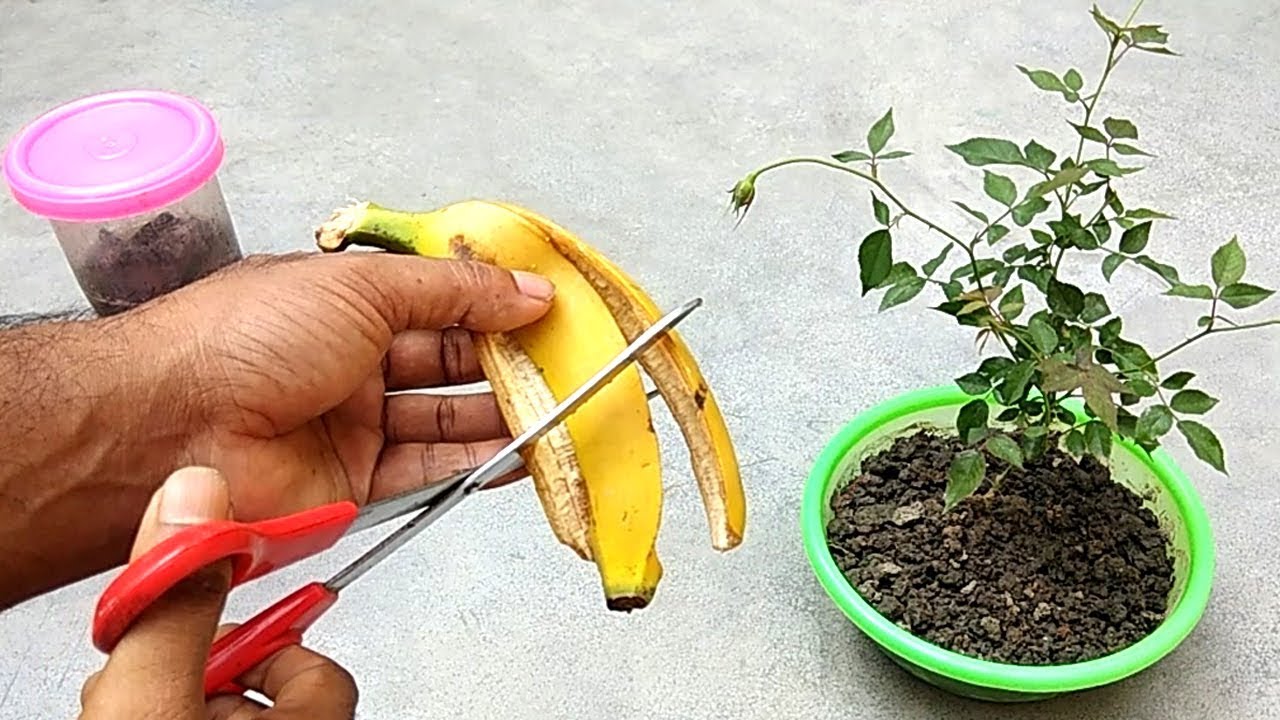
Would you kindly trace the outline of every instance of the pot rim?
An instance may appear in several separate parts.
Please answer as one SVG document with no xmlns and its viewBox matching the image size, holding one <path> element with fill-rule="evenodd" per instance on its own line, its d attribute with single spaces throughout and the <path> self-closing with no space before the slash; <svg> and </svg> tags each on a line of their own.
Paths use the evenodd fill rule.
<svg viewBox="0 0 1280 720">
<path fill-rule="evenodd" d="M 1059 665 L 1016 665 L 984 660 L 942 648 L 896 626 L 861 597 L 837 566 L 827 546 L 824 513 L 824 493 L 843 460 L 855 444 L 884 423 L 916 412 L 965 403 L 973 398 L 954 385 L 940 385 L 903 393 L 856 415 L 830 439 L 814 463 L 805 486 L 801 512 L 801 528 L 806 554 L 818 580 L 834 603 L 864 633 L 894 655 L 929 672 L 967 684 L 1006 691 L 1043 694 L 1070 692 L 1115 682 L 1147 668 L 1175 649 L 1190 633 L 1203 615 L 1211 591 L 1215 560 L 1211 526 L 1199 497 L 1188 478 L 1162 447 L 1149 454 L 1131 441 L 1115 437 L 1114 442 L 1129 451 L 1157 478 L 1173 500 L 1188 536 L 1188 577 L 1184 592 L 1163 622 L 1152 633 L 1120 651 L 1083 662 Z"/>
</svg>

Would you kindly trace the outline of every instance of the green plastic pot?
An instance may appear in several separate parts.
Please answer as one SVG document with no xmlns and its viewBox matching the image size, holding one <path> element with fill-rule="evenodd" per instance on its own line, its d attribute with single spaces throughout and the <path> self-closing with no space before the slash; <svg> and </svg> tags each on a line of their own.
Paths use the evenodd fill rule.
<svg viewBox="0 0 1280 720">
<path fill-rule="evenodd" d="M 1179 467 L 1161 449 L 1149 454 L 1130 441 L 1114 438 L 1110 469 L 1115 479 L 1136 491 L 1156 514 L 1172 543 L 1175 573 L 1166 620 L 1141 641 L 1112 654 L 1080 663 L 1036 666 L 992 662 L 950 651 L 911 634 L 877 612 L 852 586 L 837 565 L 828 548 L 826 534 L 831 496 L 858 475 L 862 459 L 890 445 L 896 437 L 927 427 L 951 430 L 960 407 L 972 398 L 952 384 L 905 393 L 859 415 L 841 429 L 820 454 L 808 478 L 803 499 L 801 525 L 807 557 L 824 590 L 853 624 L 901 667 L 930 684 L 960 696 L 995 702 L 1033 701 L 1113 683 L 1144 670 L 1171 652 L 1186 638 L 1201 618 L 1210 594 L 1215 560 L 1211 526 L 1197 494 Z"/>
</svg>

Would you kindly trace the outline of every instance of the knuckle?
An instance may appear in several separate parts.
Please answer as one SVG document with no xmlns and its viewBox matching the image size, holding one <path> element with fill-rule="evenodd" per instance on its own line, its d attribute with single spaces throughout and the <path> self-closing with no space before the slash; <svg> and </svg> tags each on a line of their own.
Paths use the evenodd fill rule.
<svg viewBox="0 0 1280 720">
<path fill-rule="evenodd" d="M 442 397 L 437 399 L 435 417 L 439 438 L 444 439 L 452 437 L 457 426 L 457 409 L 452 397 Z"/>
<path fill-rule="evenodd" d="M 465 375 L 466 367 L 466 352 L 470 339 L 469 331 L 461 328 L 447 328 L 440 334 L 439 353 L 439 366 L 446 382 L 452 384 Z"/>
</svg>

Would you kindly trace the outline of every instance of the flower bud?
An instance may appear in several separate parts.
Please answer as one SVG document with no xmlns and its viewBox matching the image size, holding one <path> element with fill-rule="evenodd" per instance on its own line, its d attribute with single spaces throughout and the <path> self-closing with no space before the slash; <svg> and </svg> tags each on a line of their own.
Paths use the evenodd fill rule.
<svg viewBox="0 0 1280 720">
<path fill-rule="evenodd" d="M 755 197 L 755 188 L 754 183 L 757 176 L 753 173 L 740 180 L 729 192 L 731 196 L 730 208 L 739 218 L 739 222 L 744 217 Z"/>
</svg>

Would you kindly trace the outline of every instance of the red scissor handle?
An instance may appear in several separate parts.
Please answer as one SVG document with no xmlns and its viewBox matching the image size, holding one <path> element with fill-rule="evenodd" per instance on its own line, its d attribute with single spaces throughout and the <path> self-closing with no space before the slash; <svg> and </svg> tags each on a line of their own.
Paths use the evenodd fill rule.
<svg viewBox="0 0 1280 720">
<path fill-rule="evenodd" d="M 344 501 L 318 507 L 291 515 L 252 523 L 217 521 L 186 528 L 162 541 L 130 563 L 100 596 L 93 623 L 93 643 L 100 651 L 109 653 L 139 615 L 158 598 L 178 582 L 203 567 L 229 557 L 233 566 L 231 586 L 236 586 L 329 548 L 345 533 L 358 515 L 358 507 L 352 502 Z"/>
<path fill-rule="evenodd" d="M 219 693 L 241 694 L 242 689 L 234 680 L 285 646 L 300 644 L 304 631 L 336 601 L 337 593 L 327 588 L 323 583 L 313 582 L 301 588 L 234 629 L 214 642 L 206 665 L 204 690 L 206 697 Z"/>
</svg>

